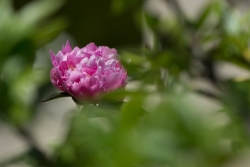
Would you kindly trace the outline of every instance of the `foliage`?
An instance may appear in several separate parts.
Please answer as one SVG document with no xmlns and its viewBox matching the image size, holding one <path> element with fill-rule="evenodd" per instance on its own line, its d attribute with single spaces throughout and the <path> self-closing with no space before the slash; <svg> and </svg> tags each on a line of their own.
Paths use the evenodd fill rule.
<svg viewBox="0 0 250 167">
<path fill-rule="evenodd" d="M 49 15 L 59 8 L 62 3 L 59 1 L 50 1 L 46 0 L 42 1 L 35 1 L 29 4 L 17 12 L 12 9 L 10 0 L 2 0 L 0 3 L 0 17 L 1 15 L 0 24 L 0 43 L 1 47 L 0 52 L 0 70 L 1 68 L 0 92 L 1 96 L 0 113 L 3 118 L 15 124 L 23 124 L 31 115 L 32 109 L 35 102 L 35 98 L 37 90 L 43 83 L 47 75 L 47 71 L 43 71 L 38 69 L 34 69 L 33 65 L 35 58 L 36 50 L 53 39 L 56 36 L 60 33 L 65 25 L 65 21 L 60 18 L 51 20 L 45 20 Z"/>
<path fill-rule="evenodd" d="M 127 71 L 129 76 L 127 89 L 115 91 L 103 97 L 102 101 L 94 104 L 84 103 L 80 113 L 74 112 L 71 117 L 66 137 L 60 145 L 56 146 L 52 155 L 47 156 L 33 143 L 30 150 L 19 159 L 34 166 L 77 167 L 89 166 L 148 167 L 160 166 L 165 167 L 213 167 L 226 166 L 238 158 L 245 156 L 249 153 L 249 127 L 250 111 L 249 104 L 250 82 L 249 78 L 242 78 L 224 79 L 219 76 L 215 67 L 220 62 L 226 62 L 249 71 L 250 67 L 250 53 L 249 48 L 250 28 L 250 12 L 242 13 L 224 1 L 220 0 L 210 2 L 195 19 L 191 19 L 184 15 L 177 3 L 171 3 L 174 14 L 163 19 L 151 14 L 148 10 L 141 7 L 144 1 L 124 0 L 113 0 L 110 5 L 115 15 L 120 15 L 128 10 L 133 13 L 136 24 L 148 29 L 153 37 L 153 45 L 145 44 L 140 47 L 120 47 L 119 52 L 122 62 Z M 0 112 L 2 120 L 12 125 L 30 142 L 30 136 L 23 127 L 27 122 L 32 121 L 41 88 L 48 83 L 49 69 L 41 71 L 33 67 L 36 49 L 41 48 L 55 37 L 62 31 L 66 24 L 65 20 L 61 18 L 54 18 L 44 21 L 53 12 L 62 5 L 61 1 L 53 1 L 45 0 L 32 2 L 18 11 L 13 11 L 9 1 L 3 0 L 0 3 L 0 62 L 1 73 L 0 84 Z M 213 87 L 215 91 L 204 89 L 193 85 L 196 79 L 204 80 Z M 48 101 L 56 98 L 69 96 L 70 95 L 57 92 L 43 101 Z M 204 107 L 204 100 L 220 106 L 216 110 L 211 107 Z M 128 89 L 131 83 L 138 83 L 137 89 Z"/>
</svg>

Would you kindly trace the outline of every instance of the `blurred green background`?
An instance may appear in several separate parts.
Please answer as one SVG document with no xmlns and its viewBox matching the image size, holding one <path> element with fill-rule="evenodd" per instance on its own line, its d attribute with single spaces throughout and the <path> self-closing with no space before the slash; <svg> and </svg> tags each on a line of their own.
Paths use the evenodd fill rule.
<svg viewBox="0 0 250 167">
<path fill-rule="evenodd" d="M 102 0 L 95 1 L 79 0 L 64 1 L 59 0 L 0 0 L 0 167 L 106 167 L 248 167 L 250 163 L 249 137 L 250 131 L 250 42 L 250 17 L 248 1 L 224 0 Z M 50 60 L 49 49 L 56 53 L 66 41 L 70 39 L 72 46 L 82 47 L 91 42 L 117 49 L 122 62 L 128 73 L 128 84 L 125 90 L 119 90 L 106 95 L 98 105 L 87 104 L 83 106 L 78 106 L 69 98 L 63 98 L 43 103 L 39 102 L 49 95 L 59 91 L 54 88 L 50 82 L 49 73 L 52 66 Z M 117 100 L 126 97 L 122 103 Z"/>
</svg>

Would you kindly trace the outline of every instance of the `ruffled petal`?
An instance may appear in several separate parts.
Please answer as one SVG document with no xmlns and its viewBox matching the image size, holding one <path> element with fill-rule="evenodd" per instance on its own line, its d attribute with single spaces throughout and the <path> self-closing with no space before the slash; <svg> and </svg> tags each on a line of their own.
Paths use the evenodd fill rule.
<svg viewBox="0 0 250 167">
<path fill-rule="evenodd" d="M 57 62 L 56 57 L 52 51 L 51 49 L 49 52 L 50 54 L 52 65 L 55 66 L 57 65 Z"/>
<path fill-rule="evenodd" d="M 70 43 L 70 42 L 68 39 L 64 48 L 64 45 L 62 48 L 62 52 L 65 54 L 71 52 L 72 50 Z"/>
</svg>

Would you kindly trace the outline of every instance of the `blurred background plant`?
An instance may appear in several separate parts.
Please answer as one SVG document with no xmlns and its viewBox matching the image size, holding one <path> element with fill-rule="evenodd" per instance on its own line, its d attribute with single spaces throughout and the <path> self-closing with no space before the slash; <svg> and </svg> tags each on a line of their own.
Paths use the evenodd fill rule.
<svg viewBox="0 0 250 167">
<path fill-rule="evenodd" d="M 51 0 L 0 0 L 0 145 L 0 166 L 7 167 L 13 166 L 24 167 L 36 166 L 57 167 L 110 166 L 161 167 L 213 167 L 248 166 L 250 154 L 249 148 L 250 130 L 250 72 L 250 51 L 249 47 L 250 31 L 250 15 L 246 1 L 205 0 L 201 1 L 191 0 L 113 0 L 87 1 L 73 0 L 69 1 Z M 110 93 L 97 105 L 84 105 L 80 113 L 74 102 L 69 98 L 59 99 L 45 103 L 39 102 L 52 92 L 56 92 L 49 80 L 49 73 L 51 66 L 48 50 L 57 51 L 68 38 L 73 44 L 82 47 L 90 42 L 94 42 L 98 45 L 105 45 L 118 49 L 122 63 L 128 72 L 128 84 L 126 89 Z M 125 102 L 120 103 L 115 100 L 125 97 Z M 198 4 L 200 8 L 194 7 Z"/>
</svg>

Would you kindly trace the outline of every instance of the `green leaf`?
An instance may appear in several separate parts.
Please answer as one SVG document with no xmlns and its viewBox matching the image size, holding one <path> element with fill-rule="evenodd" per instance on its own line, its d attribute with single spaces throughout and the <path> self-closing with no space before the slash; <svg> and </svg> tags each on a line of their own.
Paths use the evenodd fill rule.
<svg viewBox="0 0 250 167">
<path fill-rule="evenodd" d="M 103 110 L 92 104 L 85 104 L 82 109 L 81 112 L 85 114 L 87 118 L 89 118 L 102 117 L 107 115 L 106 112 L 103 111 Z"/>
<path fill-rule="evenodd" d="M 138 122 L 139 118 L 143 116 L 146 112 L 142 107 L 142 105 L 146 97 L 146 96 L 142 94 L 140 94 L 132 96 L 129 102 L 123 104 L 121 109 L 122 113 L 121 118 L 122 116 L 122 123 L 124 127 L 131 127 L 135 125 Z"/>
<path fill-rule="evenodd" d="M 146 12 L 143 13 L 143 14 L 145 21 L 146 25 L 153 30 L 156 30 L 156 28 L 160 20 L 159 19 L 154 17 Z"/>
<path fill-rule="evenodd" d="M 224 28 L 227 34 L 228 33 L 230 35 L 237 35 L 241 32 L 242 26 L 240 24 L 241 14 L 236 10 L 232 10 L 232 11 L 226 14 L 224 18 Z"/>
<path fill-rule="evenodd" d="M 47 43 L 49 42 L 56 37 L 66 28 L 67 24 L 67 23 L 64 18 L 57 18 L 50 21 L 48 22 L 43 26 L 37 30 L 35 35 L 34 36 L 34 40 L 37 46 L 42 46 Z"/>
<path fill-rule="evenodd" d="M 59 93 L 55 93 L 49 96 L 40 102 L 45 102 L 59 98 L 67 97 L 71 97 L 71 95 L 69 93 L 65 92 L 61 92 Z"/>
<path fill-rule="evenodd" d="M 204 8 L 204 9 L 201 13 L 196 22 L 196 29 L 200 29 L 202 27 L 208 28 L 211 27 L 216 26 L 219 22 L 223 15 L 226 11 L 227 7 L 227 3 L 219 0 L 220 1 L 213 1 Z"/>
<path fill-rule="evenodd" d="M 146 60 L 144 56 L 135 54 L 130 52 L 124 51 L 122 52 L 121 53 L 122 57 L 121 57 L 124 62 L 124 63 L 128 62 L 134 65 L 143 65 L 141 64 L 145 63 Z"/>
<path fill-rule="evenodd" d="M 36 23 L 42 19 L 43 19 L 51 14 L 61 7 L 63 4 L 63 0 L 52 0 L 54 1 L 46 0 L 41 0 L 39 1 L 34 1 L 31 3 L 30 3 L 23 8 L 22 9 L 19 16 L 20 16 L 23 22 L 22 24 L 31 25 Z"/>
<path fill-rule="evenodd" d="M 203 10 L 199 16 L 199 17 L 196 22 L 196 26 L 198 30 L 200 26 L 201 27 L 204 23 L 211 12 L 212 10 L 213 5 L 211 4 L 210 4 L 206 6 Z"/>
<path fill-rule="evenodd" d="M 113 0 L 111 4 L 111 7 L 114 12 L 118 14 L 119 14 L 125 11 L 126 10 L 131 9 L 129 8 L 134 8 L 136 6 L 140 6 L 141 4 L 144 0 Z"/>
</svg>

